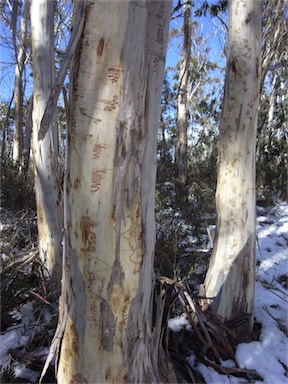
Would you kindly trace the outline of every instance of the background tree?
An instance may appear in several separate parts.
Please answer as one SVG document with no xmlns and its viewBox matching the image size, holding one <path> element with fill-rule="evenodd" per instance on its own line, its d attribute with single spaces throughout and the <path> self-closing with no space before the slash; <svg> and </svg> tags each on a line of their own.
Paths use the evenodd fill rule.
<svg viewBox="0 0 288 384">
<path fill-rule="evenodd" d="M 187 129 L 186 136 L 187 146 L 186 161 L 186 185 L 179 184 L 177 160 L 177 149 L 179 135 L 177 123 L 177 97 L 182 59 L 174 66 L 167 68 L 163 87 L 162 100 L 161 129 L 158 136 L 159 146 L 159 156 L 157 178 L 157 207 L 164 207 L 169 202 L 178 207 L 183 207 L 187 213 L 185 206 L 188 202 L 197 210 L 196 206 L 205 208 L 212 202 L 215 191 L 215 185 L 216 171 L 215 166 L 216 144 L 218 133 L 222 85 L 223 71 L 218 63 L 214 59 L 214 53 L 209 45 L 214 36 L 210 33 L 207 37 L 203 32 L 203 27 L 196 19 L 191 25 L 193 38 L 191 38 L 191 56 L 189 62 L 189 80 L 187 85 L 186 106 Z M 182 49 L 183 28 L 180 22 L 178 27 L 171 28 L 169 44 L 172 50 L 181 55 Z M 174 193 L 178 188 L 178 195 L 176 199 Z"/>
<path fill-rule="evenodd" d="M 188 98 L 189 74 L 189 70 L 191 51 L 191 33 L 192 29 L 191 24 L 191 5 L 190 1 L 186 1 L 183 6 L 183 13 L 184 17 L 183 28 L 183 57 L 180 64 L 179 75 L 179 80 L 177 102 L 177 120 L 178 136 L 176 148 L 176 160 L 179 183 L 177 183 L 177 194 L 186 195 L 185 191 L 185 187 L 187 179 L 187 146 L 188 112 L 187 100 Z"/>
<path fill-rule="evenodd" d="M 261 76 L 260 69 L 261 23 L 261 3 L 249 0 L 241 1 L 235 0 L 228 3 L 229 17 L 227 63 L 224 100 L 218 147 L 218 171 L 216 196 L 217 220 L 215 244 L 205 282 L 206 295 L 212 310 L 220 316 L 224 321 L 239 319 L 245 320 L 241 325 L 241 338 L 247 337 L 253 326 L 253 312 L 255 273 L 255 166 L 255 155 L 258 107 Z"/>
<path fill-rule="evenodd" d="M 285 2 L 280 1 L 263 2 L 262 57 L 261 94 L 261 102 L 259 112 L 259 117 L 257 137 L 257 185 L 258 193 L 257 195 L 259 204 L 270 204 L 272 199 L 277 196 L 283 198 L 287 195 L 287 183 L 286 158 L 285 153 L 287 153 L 287 129 L 285 129 L 285 123 L 287 126 L 287 96 L 284 90 L 287 86 L 287 60 L 288 56 L 287 43 L 287 29 L 288 25 Z"/>
<path fill-rule="evenodd" d="M 14 107 L 14 126 L 13 137 L 12 156 L 14 163 L 18 163 L 18 166 L 21 166 L 20 161 L 22 160 L 23 142 L 23 134 L 25 115 L 25 87 L 27 79 L 25 68 L 30 59 L 29 40 L 29 23 L 30 1 L 17 1 L 10 2 L 2 2 L 0 9 L 1 14 L 1 18 L 7 28 L 10 32 L 10 38 L 4 37 L 2 35 L 4 47 L 8 47 L 11 51 L 13 59 L 13 66 L 15 64 L 13 97 Z M 4 152 L 2 152 L 2 156 L 4 156 Z"/>
<path fill-rule="evenodd" d="M 30 0 L 25 0 L 23 14 L 21 21 L 20 32 L 18 35 L 17 30 L 18 1 L 14 1 L 13 6 L 13 15 L 12 19 L 16 19 L 13 23 L 13 43 L 15 52 L 16 62 L 15 76 L 14 95 L 15 119 L 15 123 L 13 143 L 13 158 L 14 162 L 22 160 L 23 142 L 23 115 L 24 83 L 23 74 L 25 63 L 29 57 L 27 54 L 28 28 L 30 9 Z"/>
<path fill-rule="evenodd" d="M 56 120 L 56 115 L 50 124 L 48 132 L 44 138 L 39 141 L 38 134 L 41 127 L 41 122 L 47 103 L 51 91 L 55 81 L 55 75 L 54 54 L 53 50 L 54 44 L 54 2 L 47 0 L 32 0 L 31 5 L 31 30 L 33 65 L 34 91 L 33 106 L 33 162 L 35 173 L 35 189 L 37 208 L 37 216 L 40 257 L 44 263 L 54 284 L 59 287 L 62 267 L 62 248 L 61 244 L 63 237 L 62 230 L 63 226 L 61 177 L 59 173 L 58 162 L 58 136 Z"/>
<path fill-rule="evenodd" d="M 62 325 L 64 332 L 59 359 L 58 382 L 158 382 L 162 380 L 157 363 L 158 341 L 153 347 L 153 339 L 158 336 L 153 333 L 152 317 L 153 265 L 155 234 L 154 211 L 157 133 L 167 37 L 171 3 L 166 1 L 146 1 L 141 3 L 127 2 L 88 2 L 85 11 L 85 24 L 75 57 L 73 68 L 70 101 L 68 144 L 65 193 L 65 228 L 67 235 L 65 239 L 65 271 L 62 293 Z M 77 2 L 76 6 L 81 7 L 83 2 Z M 165 376 L 170 371 L 166 366 Z"/>
</svg>

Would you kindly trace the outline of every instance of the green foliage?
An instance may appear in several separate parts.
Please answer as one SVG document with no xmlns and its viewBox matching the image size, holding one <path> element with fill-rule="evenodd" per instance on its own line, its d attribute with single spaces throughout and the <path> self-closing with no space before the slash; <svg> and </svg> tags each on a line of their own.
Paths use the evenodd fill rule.
<svg viewBox="0 0 288 384">
<path fill-rule="evenodd" d="M 155 262 L 154 266 L 156 271 L 159 275 L 165 276 L 177 280 L 181 280 L 189 275 L 188 271 L 193 269 L 197 264 L 198 252 L 192 250 L 189 240 L 187 242 L 187 236 L 191 235 L 191 231 L 192 227 L 190 227 L 189 222 L 185 220 L 180 212 L 176 212 L 171 209 L 162 212 L 157 215 L 157 238 L 155 250 Z"/>
<path fill-rule="evenodd" d="M 8 208 L 16 212 L 23 209 L 35 209 L 34 182 L 34 177 L 33 173 L 30 169 L 26 173 L 22 172 L 19 172 L 19 164 L 15 164 L 12 160 L 6 158 L 2 162 L 1 166 L 2 170 L 1 175 L 1 206 Z"/>
<path fill-rule="evenodd" d="M 278 66 L 272 66 L 269 75 L 275 77 L 276 72 L 276 80 L 272 88 L 269 83 L 264 84 L 260 107 L 258 123 L 257 158 L 256 166 L 257 196 L 258 202 L 270 204 L 274 198 L 286 198 L 288 193 L 288 155 L 287 157 L 288 149 L 287 114 L 288 113 L 286 95 L 285 91 L 287 86 L 286 73 Z"/>
<path fill-rule="evenodd" d="M 215 212 L 215 193 L 216 189 L 217 169 L 217 163 L 216 158 L 213 153 L 208 159 L 204 161 L 200 161 L 191 165 L 188 170 L 189 171 L 188 178 L 190 187 L 188 199 L 190 204 L 193 203 L 198 205 L 200 209 L 206 212 Z"/>
<path fill-rule="evenodd" d="M 205 15 L 205 17 L 208 11 L 212 16 L 218 16 L 218 14 L 226 11 L 228 6 L 228 0 L 219 0 L 215 3 L 213 4 L 209 4 L 208 1 L 205 0 L 202 4 L 200 8 L 195 11 L 195 16 L 198 17 Z"/>
</svg>

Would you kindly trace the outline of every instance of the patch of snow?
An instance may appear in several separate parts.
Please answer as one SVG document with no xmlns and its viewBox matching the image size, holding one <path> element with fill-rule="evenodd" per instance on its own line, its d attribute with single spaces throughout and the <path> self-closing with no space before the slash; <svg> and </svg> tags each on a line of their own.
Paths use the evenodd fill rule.
<svg viewBox="0 0 288 384">
<path fill-rule="evenodd" d="M 28 382 L 34 383 L 38 382 L 40 375 L 39 373 L 27 368 L 26 368 L 25 364 L 21 363 L 16 363 L 13 370 L 16 378 L 26 379 L 30 381 Z"/>
<path fill-rule="evenodd" d="M 169 319 L 168 322 L 168 328 L 174 332 L 176 333 L 182 331 L 180 330 L 187 328 L 185 329 L 189 330 L 191 329 L 191 325 L 189 321 L 187 320 L 186 316 L 187 315 L 183 313 L 181 316 Z"/>
<path fill-rule="evenodd" d="M 235 362 L 232 360 L 224 360 L 226 361 L 222 361 L 221 364 L 222 367 L 230 368 L 234 368 L 235 366 Z"/>
<path fill-rule="evenodd" d="M 4 333 L 0 335 L 0 343 L 1 347 L 0 352 L 0 373 L 7 369 L 11 362 L 11 356 L 9 353 L 9 349 L 17 349 L 23 347 L 27 345 L 32 334 L 36 332 L 41 332 L 41 326 L 31 326 L 29 325 L 35 321 L 33 313 L 33 306 L 32 302 L 28 302 L 22 306 L 20 310 L 21 316 L 21 323 L 17 325 L 11 327 L 7 329 Z"/>
<path fill-rule="evenodd" d="M 12 349 L 16 349 L 24 346 L 28 344 L 29 339 L 29 335 L 24 335 L 24 327 L 20 328 L 18 327 L 17 329 L 13 329 L 4 333 L 0 335 L 0 343 L 1 347 L 0 352 L 0 373 L 1 373 L 10 365 L 11 359 L 11 355 L 9 354 L 9 350 Z"/>
<path fill-rule="evenodd" d="M 238 363 L 241 368 L 254 369 L 263 377 L 263 381 L 256 381 L 257 384 L 265 383 L 268 384 L 287 384 L 287 379 L 284 368 L 279 361 L 279 356 L 285 354 L 285 349 L 283 350 L 279 344 L 279 348 L 275 348 L 275 344 L 268 342 L 265 346 L 265 343 L 261 342 L 250 342 L 252 343 L 241 344 L 237 347 L 236 358 Z M 276 328 L 271 330 L 271 337 L 273 338 L 277 332 Z"/>
<path fill-rule="evenodd" d="M 288 290 L 279 283 L 279 276 L 288 275 L 288 203 L 282 203 L 269 212 L 264 209 L 257 209 L 258 213 L 260 210 L 262 216 L 258 217 L 258 243 L 256 256 L 258 261 L 255 289 L 255 298 L 254 313 L 256 320 L 261 323 L 262 327 L 259 341 L 239 344 L 236 351 L 236 360 L 240 368 L 252 369 L 255 370 L 263 377 L 263 381 L 256 381 L 255 384 L 287 384 L 288 382 L 286 370 L 288 366 L 288 337 L 280 330 L 276 319 L 284 325 L 288 326 Z M 206 382 L 210 384 L 227 384 L 248 382 L 244 379 L 220 374 L 213 369 L 200 363 L 196 368 L 203 376 Z M 222 366 L 230 366 L 233 362 L 222 362 Z"/>
</svg>

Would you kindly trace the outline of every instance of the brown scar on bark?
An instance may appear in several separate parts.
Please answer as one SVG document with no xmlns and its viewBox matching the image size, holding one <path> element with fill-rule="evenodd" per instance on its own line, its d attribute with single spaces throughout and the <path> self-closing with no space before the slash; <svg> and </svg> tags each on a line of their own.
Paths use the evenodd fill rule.
<svg viewBox="0 0 288 384">
<path fill-rule="evenodd" d="M 234 57 L 231 64 L 231 65 L 232 72 L 236 75 L 237 74 L 236 61 L 237 61 Z"/>
<path fill-rule="evenodd" d="M 98 44 L 97 49 L 97 56 L 102 56 L 104 48 L 104 43 L 105 43 L 103 38 L 101 38 Z"/>
<path fill-rule="evenodd" d="M 108 80 L 110 80 L 113 84 L 117 82 L 120 76 L 121 70 L 119 68 L 113 67 L 109 67 L 108 70 Z"/>
<path fill-rule="evenodd" d="M 67 383 L 70 384 L 88 384 L 88 382 L 80 373 L 76 373 L 78 374 L 72 376 L 72 379 Z"/>
<path fill-rule="evenodd" d="M 106 111 L 112 111 L 116 109 L 118 105 L 118 95 L 114 95 L 112 101 L 104 101 L 105 106 L 104 109 Z"/>
<path fill-rule="evenodd" d="M 248 24 L 251 20 L 251 14 L 249 13 L 245 19 L 245 23 Z"/>
<path fill-rule="evenodd" d="M 81 186 L 81 179 L 79 177 L 76 177 L 75 181 L 74 179 L 74 187 L 76 190 L 80 188 Z"/>
<path fill-rule="evenodd" d="M 96 248 L 96 235 L 94 231 L 93 231 L 96 226 L 96 224 L 87 216 L 82 216 L 80 224 L 81 233 L 83 244 L 83 248 L 81 248 L 81 251 L 88 252 L 95 252 Z"/>
<path fill-rule="evenodd" d="M 106 148 L 105 144 L 101 144 L 95 143 L 97 144 L 94 144 L 92 152 L 93 152 L 93 159 L 98 159 L 102 151 L 102 150 Z"/>
<path fill-rule="evenodd" d="M 91 182 L 91 192 L 97 192 L 99 189 L 100 188 L 102 179 L 105 172 L 106 171 L 92 171 Z M 94 154 L 93 157 L 94 159 Z"/>
</svg>

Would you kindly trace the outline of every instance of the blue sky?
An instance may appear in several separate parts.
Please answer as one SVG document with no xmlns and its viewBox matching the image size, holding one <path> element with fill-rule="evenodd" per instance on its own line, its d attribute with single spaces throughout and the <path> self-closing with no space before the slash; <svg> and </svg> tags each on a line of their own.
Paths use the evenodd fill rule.
<svg viewBox="0 0 288 384">
<path fill-rule="evenodd" d="M 211 17 L 207 12 L 207 16 L 195 17 L 194 14 L 194 10 L 201 6 L 202 0 L 195 0 L 195 7 L 192 12 L 192 22 L 196 21 L 199 25 L 199 29 L 203 34 L 203 35 L 208 37 L 208 45 L 211 50 L 210 54 L 212 59 L 218 62 L 220 66 L 225 66 L 225 59 L 221 57 L 222 50 L 223 52 L 225 35 L 221 24 L 216 19 Z M 166 60 L 166 66 L 174 66 L 178 62 L 180 55 L 180 48 L 177 48 L 177 42 L 169 41 L 168 46 Z M 184 18 L 180 17 L 170 21 L 170 30 L 173 28 L 180 28 L 183 24 L 183 19 Z M 173 8 L 178 2 L 177 0 L 173 0 Z M 223 15 L 223 20 L 227 23 L 227 16 Z M 192 37 L 193 40 L 193 34 Z"/>
<path fill-rule="evenodd" d="M 220 67 L 225 67 L 225 59 L 221 55 L 223 49 L 225 33 L 223 31 L 221 24 L 207 14 L 207 16 L 198 17 L 196 18 L 192 14 L 192 21 L 197 21 L 199 25 L 199 29 L 207 39 L 207 43 L 210 49 L 209 58 L 212 61 L 217 61 Z M 2 46 L 3 40 L 2 41 L 0 51 L 0 88 L 1 92 L 0 96 L 0 100 L 8 101 L 11 97 L 13 91 L 14 83 L 15 60 L 11 51 Z M 176 45 L 181 44 L 181 39 L 177 41 L 175 40 L 169 40 L 166 58 L 166 66 L 172 67 L 176 65 L 180 58 L 180 54 L 181 48 Z M 32 74 L 31 66 L 27 66 L 26 73 L 28 80 L 26 87 L 26 92 L 28 98 L 32 91 L 30 78 Z M 183 18 L 181 17 L 171 21 L 170 28 L 180 28 L 183 22 Z M 10 31 L 5 26 L 3 22 L 1 22 L 0 29 L 1 36 L 11 36 Z M 200 7 L 201 3 L 201 0 L 195 0 L 195 8 Z M 173 7 L 175 7 L 179 0 L 173 0 Z"/>
</svg>

